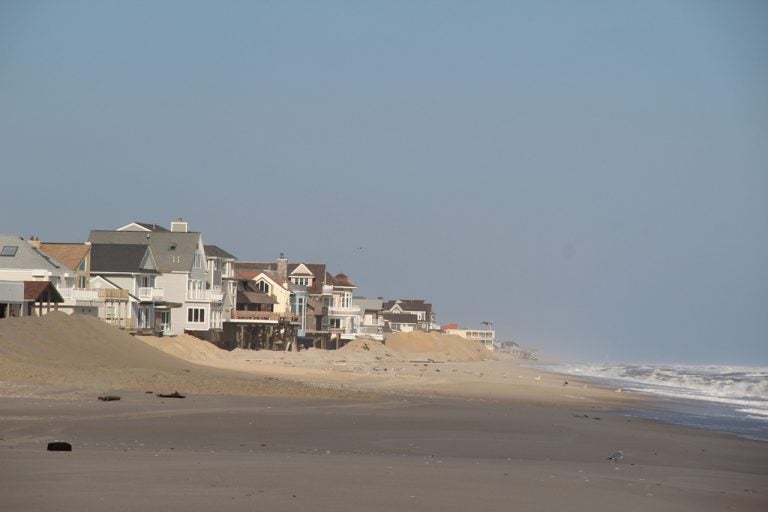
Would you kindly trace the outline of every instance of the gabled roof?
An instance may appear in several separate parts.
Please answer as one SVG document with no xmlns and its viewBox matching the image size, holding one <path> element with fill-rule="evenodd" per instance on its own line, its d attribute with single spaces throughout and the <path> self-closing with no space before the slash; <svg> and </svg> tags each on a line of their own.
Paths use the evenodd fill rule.
<svg viewBox="0 0 768 512">
<path fill-rule="evenodd" d="M 76 271 L 90 250 L 90 245 L 86 243 L 41 243 L 40 249 L 46 254 L 52 257 L 71 270 Z"/>
<path fill-rule="evenodd" d="M 205 252 L 207 257 L 216 257 L 226 259 L 237 259 L 235 256 L 225 251 L 219 247 L 215 245 L 204 245 Z"/>
<path fill-rule="evenodd" d="M 4 235 L 0 234 L 0 251 L 5 247 L 15 247 L 16 249 L 12 255 L 0 256 L 0 268 L 12 269 L 31 270 L 41 269 L 59 274 L 68 270 L 64 265 L 53 257 L 35 248 L 22 238 L 17 235 Z"/>
<path fill-rule="evenodd" d="M 266 270 L 256 271 L 244 270 L 246 271 L 239 271 L 235 274 L 237 279 L 243 281 L 254 281 L 267 280 L 275 286 L 279 286 L 282 288 L 286 288 L 279 277 L 276 272 Z"/>
<path fill-rule="evenodd" d="M 89 239 L 93 244 L 122 244 L 149 245 L 160 272 L 171 272 L 175 271 L 188 272 L 192 270 L 194 262 L 194 255 L 201 240 L 201 234 L 197 232 L 173 232 L 167 231 L 160 232 L 126 231 L 92 230 Z"/>
<path fill-rule="evenodd" d="M 314 277 L 312 285 L 308 290 L 310 294 L 318 295 L 322 293 L 323 284 L 333 284 L 332 276 L 326 272 L 326 264 L 302 263 L 289 263 L 287 270 L 288 276 L 301 277 L 310 275 L 308 274 L 293 274 L 293 272 L 303 265 L 311 274 Z M 274 271 L 278 270 L 276 262 L 243 262 L 237 261 L 234 266 L 236 272 L 249 271 L 261 271 L 265 270 Z"/>
<path fill-rule="evenodd" d="M 56 288 L 50 281 L 24 281 L 24 301 L 62 303 L 64 300 Z"/>
<path fill-rule="evenodd" d="M 382 305 L 383 310 L 390 310 L 399 304 L 401 311 L 416 311 L 431 312 L 432 305 L 420 299 L 399 299 L 397 300 L 391 300 L 386 302 Z"/>
<path fill-rule="evenodd" d="M 139 244 L 92 244 L 91 249 L 91 272 L 95 274 L 124 273 L 141 273 L 158 274 L 150 247 Z"/>
<path fill-rule="evenodd" d="M 169 230 L 160 225 L 152 223 L 138 222 L 132 222 L 115 230 L 118 231 L 130 231 L 153 232 L 169 232 Z"/>
<path fill-rule="evenodd" d="M 299 264 L 290 272 L 290 276 L 297 277 L 314 277 L 314 275 L 305 264 Z"/>
</svg>

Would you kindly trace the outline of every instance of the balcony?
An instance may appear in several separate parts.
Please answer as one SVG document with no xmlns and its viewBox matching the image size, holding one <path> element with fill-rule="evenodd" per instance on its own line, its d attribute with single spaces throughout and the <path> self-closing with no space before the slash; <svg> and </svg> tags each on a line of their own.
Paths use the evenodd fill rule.
<svg viewBox="0 0 768 512">
<path fill-rule="evenodd" d="M 163 300 L 164 296 L 164 290 L 159 288 L 145 287 L 139 287 L 137 295 L 140 301 L 153 302 L 159 301 Z"/>
<path fill-rule="evenodd" d="M 223 302 L 223 291 L 219 290 L 210 290 L 188 289 L 186 295 L 186 300 L 194 301 L 209 302 Z"/>
<path fill-rule="evenodd" d="M 383 329 L 382 326 L 376 325 L 368 325 L 364 324 L 359 327 L 359 332 L 365 334 L 381 334 Z"/>
<path fill-rule="evenodd" d="M 258 320 L 274 322 L 281 321 L 298 322 L 299 320 L 298 315 L 290 313 L 282 313 L 267 311 L 232 311 L 231 316 L 231 320 Z"/>
<path fill-rule="evenodd" d="M 357 304 L 352 306 L 344 307 L 330 306 L 328 309 L 328 315 L 333 316 L 354 316 L 360 314 L 360 308 Z"/>
<path fill-rule="evenodd" d="M 127 290 L 121 289 L 99 288 L 97 290 L 99 299 L 106 301 L 128 301 L 128 294 Z"/>
<path fill-rule="evenodd" d="M 90 301 L 88 302 L 99 301 L 100 298 L 99 291 L 95 289 L 69 288 L 59 288 L 58 290 L 65 302 Z"/>
</svg>

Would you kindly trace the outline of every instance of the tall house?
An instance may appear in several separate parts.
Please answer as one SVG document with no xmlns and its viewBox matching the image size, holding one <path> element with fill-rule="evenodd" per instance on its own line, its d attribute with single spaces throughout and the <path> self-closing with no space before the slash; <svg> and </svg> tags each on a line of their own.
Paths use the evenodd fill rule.
<svg viewBox="0 0 768 512">
<path fill-rule="evenodd" d="M 356 285 L 345 275 L 340 273 L 335 276 L 326 270 L 326 265 L 319 263 L 291 263 L 282 255 L 274 262 L 239 262 L 235 264 L 236 274 L 244 277 L 255 276 L 262 272 L 267 272 L 290 291 L 290 312 L 298 316 L 301 324 L 300 335 L 311 336 L 326 334 L 335 334 L 344 339 L 352 339 L 358 331 L 357 321 L 359 316 L 360 308 L 351 302 Z"/>
<path fill-rule="evenodd" d="M 166 334 L 174 335 L 189 332 L 202 338 L 215 340 L 221 331 L 224 315 L 224 288 L 214 277 L 209 276 L 208 260 L 201 232 L 190 231 L 188 222 L 180 218 L 171 223 L 171 229 L 152 223 L 133 222 L 114 230 L 91 230 L 89 240 L 92 244 L 145 245 L 150 247 L 159 272 L 154 285 L 163 290 L 165 302 L 177 306 L 169 308 Z"/>
</svg>

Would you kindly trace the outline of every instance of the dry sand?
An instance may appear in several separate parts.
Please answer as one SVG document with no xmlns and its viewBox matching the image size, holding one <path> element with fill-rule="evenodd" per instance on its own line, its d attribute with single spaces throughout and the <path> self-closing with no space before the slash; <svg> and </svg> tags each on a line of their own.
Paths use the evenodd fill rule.
<svg viewBox="0 0 768 512">
<path fill-rule="evenodd" d="M 51 315 L 41 318 L 0 320 L 0 439 L 0 511 L 52 510 L 344 510 L 492 510 L 603 511 L 768 510 L 768 444 L 721 434 L 654 423 L 616 414 L 616 408 L 642 405 L 638 399 L 581 383 L 542 373 L 462 344 L 439 346 L 431 335 L 407 337 L 385 345 L 362 339 L 334 353 L 312 350 L 297 353 L 237 351 L 225 352 L 192 337 L 137 339 L 92 319 Z M 72 453 L 45 452 L 46 442 L 63 439 L 74 444 Z M 144 392 L 177 390 L 189 394 L 185 399 L 164 399 Z M 105 391 L 120 394 L 121 401 L 99 402 L 95 397 Z M 616 465 L 605 459 L 615 450 L 622 449 L 626 457 Z"/>
</svg>

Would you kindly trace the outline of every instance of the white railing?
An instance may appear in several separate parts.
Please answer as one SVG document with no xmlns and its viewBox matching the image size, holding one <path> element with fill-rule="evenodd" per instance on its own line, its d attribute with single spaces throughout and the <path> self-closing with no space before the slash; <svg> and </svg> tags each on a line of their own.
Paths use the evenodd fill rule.
<svg viewBox="0 0 768 512">
<path fill-rule="evenodd" d="M 159 288 L 145 287 L 140 287 L 138 290 L 138 296 L 139 300 L 144 301 L 158 301 L 164 299 L 164 290 Z"/>
<path fill-rule="evenodd" d="M 359 332 L 363 333 L 364 334 L 381 334 L 382 332 L 382 327 L 378 325 L 361 325 L 359 328 Z"/>
<path fill-rule="evenodd" d="M 346 316 L 359 314 L 360 310 L 360 306 L 355 305 L 347 307 L 342 307 L 332 306 L 328 308 L 328 315 L 344 315 Z"/>
<path fill-rule="evenodd" d="M 98 290 L 92 289 L 70 288 L 60 288 L 58 290 L 62 297 L 66 301 L 99 301 L 99 294 Z"/>
<path fill-rule="evenodd" d="M 205 301 L 209 301 L 220 302 L 223 300 L 223 292 L 220 290 L 194 290 L 188 289 L 186 296 L 187 300 Z"/>
</svg>

